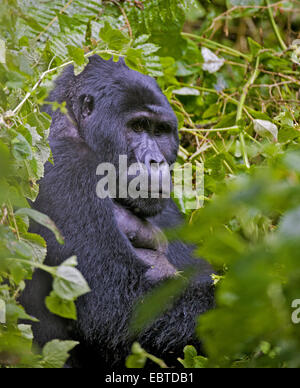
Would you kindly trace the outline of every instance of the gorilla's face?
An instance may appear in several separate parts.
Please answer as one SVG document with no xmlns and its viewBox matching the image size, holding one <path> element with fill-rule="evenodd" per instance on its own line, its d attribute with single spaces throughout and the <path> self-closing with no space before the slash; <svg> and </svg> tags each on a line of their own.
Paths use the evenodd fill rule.
<svg viewBox="0 0 300 388">
<path fill-rule="evenodd" d="M 128 166 L 142 166 L 142 168 L 128 172 L 128 197 L 121 199 L 123 203 L 133 209 L 133 211 L 144 216 L 153 216 L 162 211 L 171 193 L 171 172 L 170 167 L 176 161 L 178 143 L 177 138 L 177 122 L 175 121 L 171 111 L 160 106 L 148 106 L 147 108 L 135 113 L 129 114 L 126 123 L 126 134 Z M 140 193 L 140 197 L 136 199 L 129 189 L 138 186 Z"/>
<path fill-rule="evenodd" d="M 117 200 L 137 213 L 144 217 L 153 216 L 162 211 L 167 201 L 166 197 L 170 192 L 170 167 L 176 160 L 179 144 L 177 119 L 167 100 L 156 83 L 152 78 L 131 70 L 122 62 L 103 61 L 99 57 L 93 58 L 82 75 L 82 84 L 86 78 L 89 82 L 83 87 L 89 93 L 80 93 L 80 131 L 85 140 L 95 153 L 101 156 L 103 161 L 113 163 L 117 169 L 118 186 L 123 194 L 118 189 Z M 128 168 L 125 181 L 119 166 L 119 155 L 126 156 Z M 137 198 L 130 190 L 136 186 L 141 195 Z M 143 184 L 138 183 L 143 172 L 143 182 L 147 181 L 147 187 Z M 136 172 L 134 168 L 138 163 L 142 170 Z M 128 194 L 124 197 L 124 183 Z M 94 75 L 98 74 L 98 78 Z"/>
</svg>

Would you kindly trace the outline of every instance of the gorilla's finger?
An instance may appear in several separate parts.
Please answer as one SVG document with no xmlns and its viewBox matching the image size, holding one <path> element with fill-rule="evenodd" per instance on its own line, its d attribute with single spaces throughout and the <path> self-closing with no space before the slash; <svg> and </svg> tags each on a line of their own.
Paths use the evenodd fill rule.
<svg viewBox="0 0 300 388">
<path fill-rule="evenodd" d="M 135 249 L 136 254 L 141 261 L 150 267 L 147 271 L 145 275 L 148 280 L 156 282 L 163 279 L 171 277 L 175 275 L 177 271 L 175 267 L 169 262 L 166 256 L 156 251 L 151 250 L 147 249 Z"/>
<path fill-rule="evenodd" d="M 149 221 L 140 219 L 131 212 L 121 206 L 116 204 L 114 208 L 115 216 L 118 225 L 120 229 L 127 237 L 135 248 L 140 248 L 156 250 L 162 253 L 166 253 L 168 245 L 167 240 L 163 233 L 160 229 L 149 222 Z"/>
</svg>

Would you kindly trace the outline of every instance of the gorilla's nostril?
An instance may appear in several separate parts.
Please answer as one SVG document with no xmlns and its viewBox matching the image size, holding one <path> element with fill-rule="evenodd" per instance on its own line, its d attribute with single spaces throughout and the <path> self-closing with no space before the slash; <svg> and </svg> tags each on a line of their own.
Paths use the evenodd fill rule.
<svg viewBox="0 0 300 388">
<path fill-rule="evenodd" d="M 159 166 L 163 164 L 164 163 L 163 159 L 162 161 L 152 160 L 150 161 L 150 165 L 156 167 L 154 166 Z"/>
<path fill-rule="evenodd" d="M 152 142 L 153 143 L 149 144 L 148 149 L 144 156 L 144 163 L 149 171 L 153 168 L 159 166 L 159 168 L 162 164 L 166 162 L 166 159 L 158 148 L 156 144 Z"/>
<path fill-rule="evenodd" d="M 153 157 L 153 156 L 149 158 L 146 158 L 145 163 L 147 167 L 154 167 L 154 168 L 159 166 L 159 167 L 165 163 L 165 159 L 163 157 L 157 156 L 159 157 Z"/>
</svg>

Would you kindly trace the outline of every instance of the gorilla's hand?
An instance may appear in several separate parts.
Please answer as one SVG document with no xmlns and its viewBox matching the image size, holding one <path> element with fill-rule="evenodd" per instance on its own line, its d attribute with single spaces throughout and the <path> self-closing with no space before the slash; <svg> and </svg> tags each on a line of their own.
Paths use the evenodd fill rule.
<svg viewBox="0 0 300 388">
<path fill-rule="evenodd" d="M 158 251 L 147 249 L 135 249 L 135 251 L 139 259 L 140 259 L 146 264 L 151 267 L 147 271 L 145 275 L 148 280 L 152 282 L 156 282 L 176 275 L 177 270 L 168 260 L 166 256 Z"/>
<path fill-rule="evenodd" d="M 147 220 L 143 220 L 134 215 L 130 210 L 126 209 L 120 205 L 115 203 L 114 206 L 114 213 L 119 229 L 124 233 L 131 243 L 139 259 L 150 268 L 146 273 L 146 278 L 151 281 L 158 281 L 168 277 L 174 276 L 176 272 L 176 268 L 168 261 L 166 254 L 168 247 L 168 243 L 166 238 L 162 231 Z"/>
<path fill-rule="evenodd" d="M 167 240 L 165 236 L 161 230 L 150 222 L 144 219 L 142 219 L 133 214 L 131 211 L 125 208 L 118 204 L 114 203 L 114 211 L 116 220 L 119 228 L 127 237 L 130 241 L 134 248 L 138 248 L 154 250 L 164 254 L 167 252 L 168 244 Z"/>
</svg>

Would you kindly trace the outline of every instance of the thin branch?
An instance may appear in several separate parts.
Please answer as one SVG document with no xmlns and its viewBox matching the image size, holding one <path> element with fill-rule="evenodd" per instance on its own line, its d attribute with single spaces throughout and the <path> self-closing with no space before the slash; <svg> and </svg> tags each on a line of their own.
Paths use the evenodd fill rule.
<svg viewBox="0 0 300 388">
<path fill-rule="evenodd" d="M 292 84 L 293 84 L 293 81 L 283 81 L 285 82 L 281 82 L 273 84 L 255 84 L 251 85 L 251 88 L 272 88 L 285 85 Z"/>
<path fill-rule="evenodd" d="M 254 9 L 261 10 L 265 10 L 269 8 L 273 8 L 281 7 L 284 2 L 285 1 L 281 1 L 272 4 L 271 3 L 269 7 L 268 6 L 250 5 L 246 6 L 239 5 L 241 6 L 235 6 L 231 8 L 217 17 L 213 20 L 211 25 L 204 31 L 206 32 L 212 29 L 214 29 L 215 25 L 219 20 L 223 20 L 225 19 L 227 20 L 231 13 L 241 10 Z M 288 8 L 284 8 L 285 12 L 295 12 L 296 10 L 291 8 L 287 9 Z M 295 0 L 288 1 L 290 2 L 298 4 L 299 4 L 299 1 Z"/>
<path fill-rule="evenodd" d="M 283 51 L 287 50 L 287 47 L 281 36 L 279 29 L 275 21 L 273 13 L 273 9 L 271 7 L 270 0 L 265 0 L 268 8 L 268 12 L 270 21 L 275 34 L 279 43 Z"/>
<path fill-rule="evenodd" d="M 40 32 L 38 36 L 35 39 L 35 41 L 38 41 L 43 34 L 58 20 L 58 16 L 56 15 L 45 28 L 44 30 Z M 74 0 L 69 0 L 69 2 L 58 12 L 61 14 L 71 5 Z"/>
<path fill-rule="evenodd" d="M 3 225 L 5 221 L 8 214 L 7 208 L 5 207 L 2 208 L 2 213 L 3 215 L 1 219 L 0 224 Z"/>
<path fill-rule="evenodd" d="M 211 49 L 214 49 L 225 52 L 229 55 L 236 57 L 240 57 L 245 59 L 248 61 L 252 60 L 250 59 L 252 58 L 248 55 L 224 45 L 208 39 L 201 36 L 188 33 L 182 33 L 182 37 L 193 39 L 198 41 L 204 46 Z"/>
<path fill-rule="evenodd" d="M 185 132 L 210 132 L 208 133 L 215 132 L 227 132 L 232 130 L 236 130 L 240 127 L 236 126 L 231 126 L 233 127 L 223 128 L 217 128 L 201 129 L 192 129 L 192 130 L 185 128 L 181 128 L 180 131 Z"/>
<path fill-rule="evenodd" d="M 249 89 L 254 83 L 258 76 L 260 72 L 259 71 L 260 57 L 258 56 L 255 69 L 251 77 L 244 87 L 243 90 L 238 107 L 236 119 L 236 124 L 238 125 L 240 120 L 242 119 L 243 111 L 243 110 L 247 96 Z M 239 136 L 240 138 L 241 145 L 244 161 L 247 168 L 250 168 L 250 165 L 248 157 L 247 152 L 244 135 L 243 131 Z"/>
<path fill-rule="evenodd" d="M 128 29 L 129 35 L 132 40 L 133 37 L 133 33 L 129 20 L 125 11 L 121 5 L 116 1 L 114 0 L 110 0 L 111 2 L 117 6 L 120 10 L 125 20 L 126 25 Z"/>
<path fill-rule="evenodd" d="M 300 86 L 300 81 L 299 81 L 292 77 L 284 74 L 270 71 L 266 70 L 260 68 L 260 72 L 267 74 L 274 75 L 272 76 L 277 76 L 282 78 L 287 79 L 291 81 L 295 84 Z"/>
</svg>

